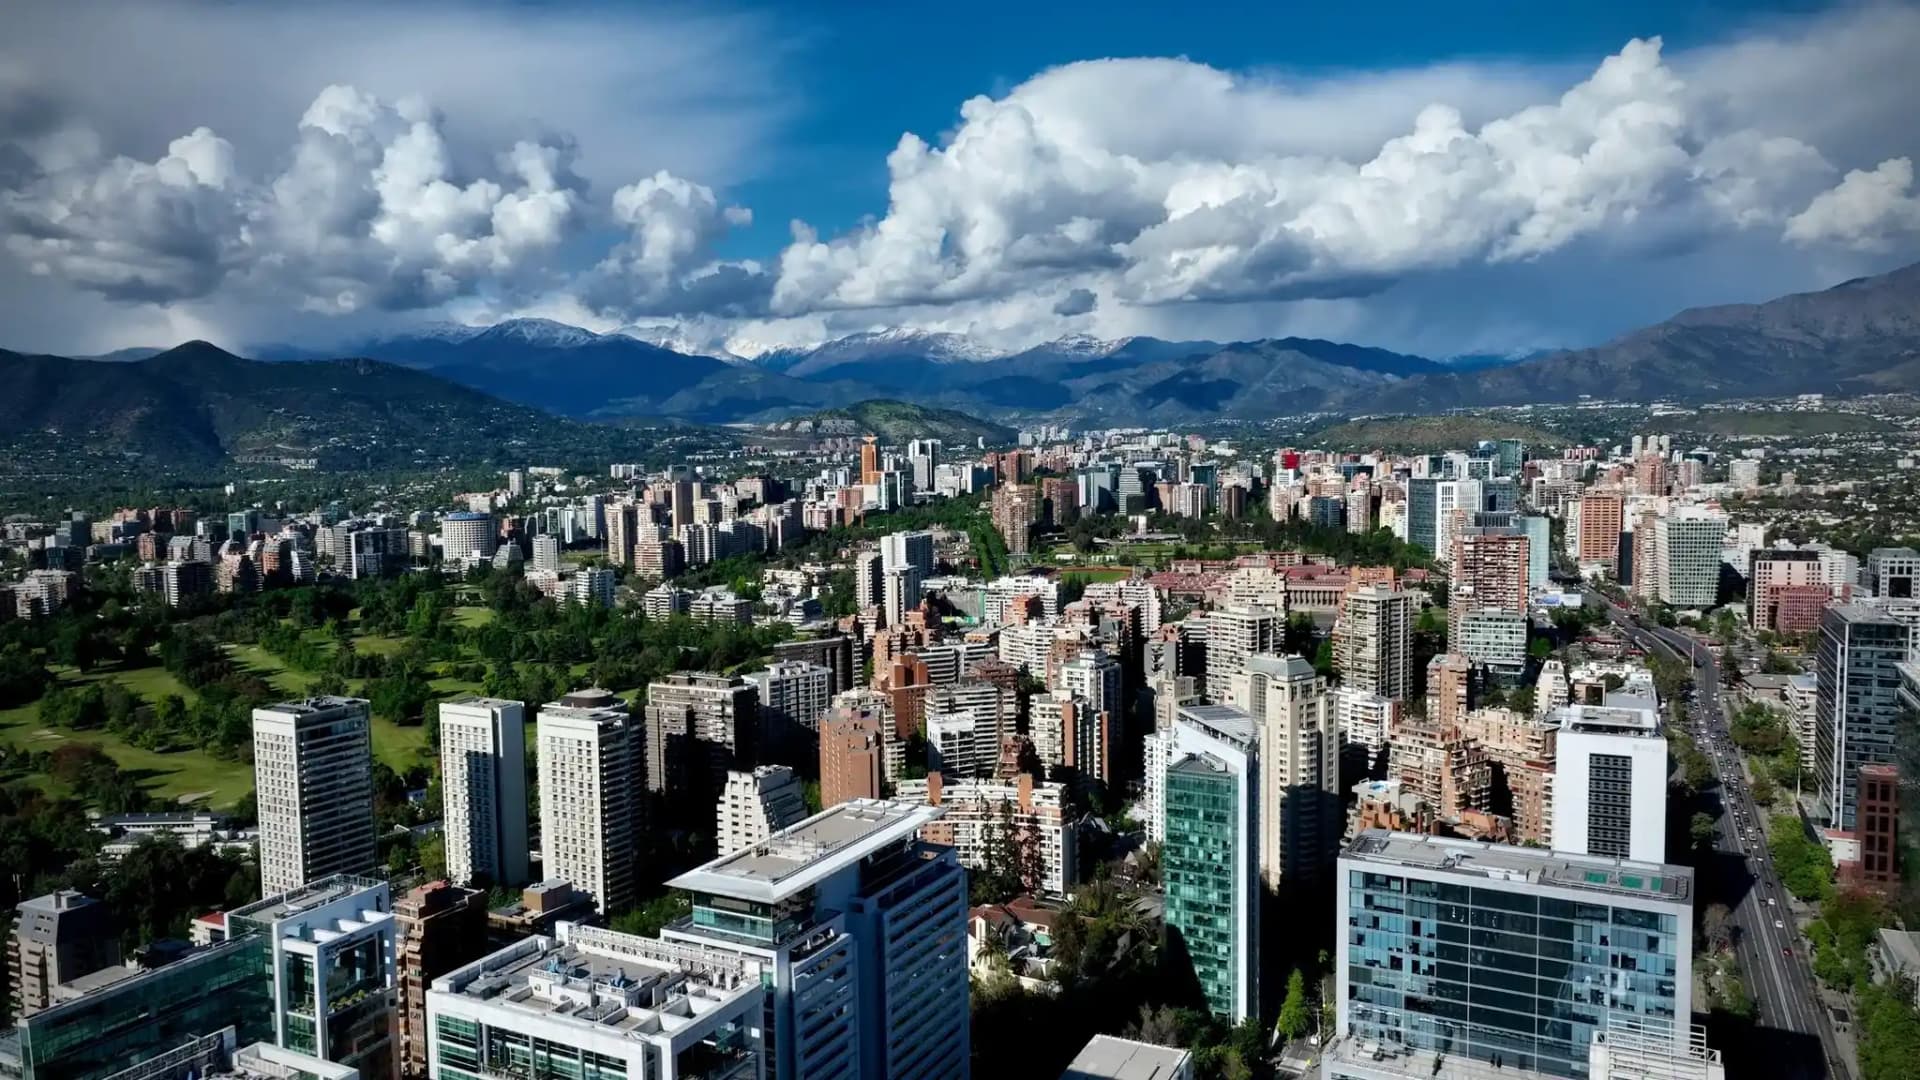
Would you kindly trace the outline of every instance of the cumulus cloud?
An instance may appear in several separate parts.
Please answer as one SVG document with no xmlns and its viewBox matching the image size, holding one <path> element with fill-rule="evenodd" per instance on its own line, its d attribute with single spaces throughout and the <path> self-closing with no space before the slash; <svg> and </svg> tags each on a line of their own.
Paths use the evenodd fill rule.
<svg viewBox="0 0 1920 1080">
<path fill-rule="evenodd" d="M 1092 290 L 1085 288 L 1075 288 L 1060 299 L 1052 308 L 1053 314 L 1065 317 L 1084 315 L 1093 311 L 1099 302 L 1097 296 Z"/>
<path fill-rule="evenodd" d="M 743 316 L 762 312 L 771 281 L 756 262 L 715 262 L 712 249 L 730 229 L 752 224 L 752 212 L 746 207 L 725 204 L 709 186 L 662 171 L 616 190 L 612 197 L 612 220 L 629 230 L 626 238 L 601 261 L 581 286 L 588 306 L 623 317 L 724 314 Z"/>
<path fill-rule="evenodd" d="M 1369 295 L 1411 272 L 1541 258 L 1597 234 L 1650 233 L 1644 243 L 1658 247 L 1666 230 L 1777 228 L 1835 172 L 1817 148 L 1792 136 L 1726 126 L 1723 111 L 1708 107 L 1651 39 L 1633 41 L 1556 99 L 1474 123 L 1451 103 L 1428 103 L 1404 130 L 1362 155 L 1299 151 L 1333 141 L 1317 128 L 1294 138 L 1245 124 L 1250 117 L 1296 116 L 1293 88 L 1180 60 L 1097 61 L 1056 68 L 996 99 L 978 97 L 963 105 L 959 129 L 939 148 L 906 134 L 890 157 L 890 209 L 880 221 L 829 241 L 802 229 L 780 260 L 776 311 L 876 307 L 1007 296 L 1067 274 L 1103 273 L 1117 298 L 1132 305 Z M 1862 213 L 1899 217 L 1904 183 L 1883 175 L 1859 181 L 1808 212 L 1823 221 L 1833 200 Z M 1802 213 L 1790 236 L 1816 228 Z"/>
<path fill-rule="evenodd" d="M 1803 211 L 1788 220 L 1785 236 L 1800 244 L 1832 243 L 1863 250 L 1882 251 L 1892 248 L 1895 239 L 1920 230 L 1920 193 L 1909 193 L 1915 176 L 1911 160 L 1904 157 L 1885 160 L 1875 170 L 1851 170 L 1837 186 L 1816 196 Z"/>
<path fill-rule="evenodd" d="M 497 176 L 462 177 L 455 168 L 437 116 L 420 101 L 388 104 L 349 85 L 325 87 L 302 116 L 290 161 L 279 174 L 255 179 L 239 172 L 233 145 L 205 126 L 170 142 L 166 155 L 151 163 L 128 158 L 42 152 L 30 177 L 3 195 L 9 248 L 40 272 L 120 300 L 175 301 L 205 297 L 230 280 L 315 310 L 345 312 L 367 307 L 424 307 L 509 279 L 533 257 L 554 249 L 577 222 L 581 201 L 570 146 L 519 142 L 497 156 Z M 55 147 L 84 143 L 85 139 L 54 140 Z"/>
</svg>

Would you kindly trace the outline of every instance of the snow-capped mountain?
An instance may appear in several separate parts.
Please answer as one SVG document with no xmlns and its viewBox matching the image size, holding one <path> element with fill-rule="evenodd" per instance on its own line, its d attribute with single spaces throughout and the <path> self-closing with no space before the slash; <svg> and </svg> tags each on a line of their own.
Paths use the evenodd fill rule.
<svg viewBox="0 0 1920 1080">
<path fill-rule="evenodd" d="M 684 328 L 671 324 L 649 325 L 625 325 L 611 333 L 687 355 L 708 356 L 732 363 L 748 363 L 748 358 L 733 353 L 725 344 L 688 334 Z"/>
<path fill-rule="evenodd" d="M 544 318 L 515 318 L 480 329 L 468 338 L 439 338 L 455 341 L 486 340 L 500 342 L 512 342 L 540 348 L 576 348 L 601 340 L 603 336 L 582 328 Z"/>
</svg>

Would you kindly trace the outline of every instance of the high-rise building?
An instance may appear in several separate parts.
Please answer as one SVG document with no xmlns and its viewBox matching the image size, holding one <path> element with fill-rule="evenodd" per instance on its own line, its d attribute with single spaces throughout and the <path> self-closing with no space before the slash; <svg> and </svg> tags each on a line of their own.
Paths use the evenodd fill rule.
<svg viewBox="0 0 1920 1080">
<path fill-rule="evenodd" d="M 1435 556 L 1449 561 L 1454 555 L 1454 540 L 1457 530 L 1472 523 L 1474 514 L 1484 508 L 1484 496 L 1483 479 L 1462 479 L 1442 480 L 1435 488 Z"/>
<path fill-rule="evenodd" d="M 745 771 L 729 771 L 717 808 L 716 845 L 718 853 L 723 856 L 752 847 L 765 841 L 774 833 L 789 827 L 807 816 L 801 782 L 793 769 L 782 765 L 768 765 Z"/>
<path fill-rule="evenodd" d="M 1856 837 L 1859 850 L 1859 857 L 1851 875 L 1859 884 L 1885 892 L 1896 890 L 1901 882 L 1897 836 L 1899 812 L 1899 770 L 1892 764 L 1861 765 L 1857 779 Z"/>
<path fill-rule="evenodd" d="M 1206 692 L 1209 699 L 1216 702 L 1225 701 L 1231 690 L 1231 678 L 1243 669 L 1247 658 L 1257 654 L 1278 652 L 1284 642 L 1285 611 L 1268 607 L 1229 607 L 1209 613 L 1206 618 Z"/>
<path fill-rule="evenodd" d="M 570 694 L 539 709 L 536 726 L 543 877 L 563 880 L 592 897 L 597 910 L 603 913 L 626 907 L 635 897 L 635 856 L 644 811 L 642 734 L 623 701 L 601 690 Z"/>
<path fill-rule="evenodd" d="M 1511 527 L 1465 525 L 1456 530 L 1453 541 L 1448 608 L 1448 641 L 1461 641 L 1461 620 L 1469 611 L 1496 610 L 1524 616 L 1528 605 L 1528 537 Z"/>
<path fill-rule="evenodd" d="M 1806 616 L 1792 601 L 1792 594 L 1782 595 L 1783 590 L 1811 587 L 1823 599 L 1826 592 L 1826 569 L 1817 551 L 1810 549 L 1783 550 L 1755 550 L 1749 557 L 1746 614 L 1751 628 L 1776 632 L 1803 632 L 1817 627 L 1818 615 L 1814 614 L 1813 625 L 1782 626 L 1782 615 L 1790 623 L 1801 621 Z"/>
<path fill-rule="evenodd" d="M 525 710 L 522 702 L 480 697 L 461 697 L 439 704 L 443 838 L 445 842 L 448 877 L 456 884 L 467 885 L 478 881 L 510 888 L 525 884 L 528 878 L 528 801 L 525 771 Z"/>
<path fill-rule="evenodd" d="M 1596 564 L 1604 566 L 1610 575 L 1618 576 L 1620 544 L 1623 528 L 1624 501 L 1618 492 L 1587 491 L 1573 504 L 1576 520 L 1570 532 L 1575 560 L 1581 565 Z"/>
<path fill-rule="evenodd" d="M 543 534 L 534 537 L 532 543 L 533 555 L 531 569 L 551 573 L 559 573 L 562 568 L 562 542 L 559 536 L 551 534 Z"/>
<path fill-rule="evenodd" d="M 642 522 L 640 507 L 632 502 L 619 502 L 605 506 L 608 561 L 614 566 L 634 567 L 635 551 L 641 540 Z M 646 519 L 644 531 L 649 539 L 658 538 L 650 520 Z"/>
<path fill-rule="evenodd" d="M 491 557 L 497 548 L 497 533 L 495 521 L 490 513 L 461 511 L 448 514 L 441 520 L 442 556 L 449 560 L 464 559 L 473 556 Z"/>
<path fill-rule="evenodd" d="M 1662 602 L 1673 608 L 1709 608 L 1717 602 L 1722 558 L 1722 543 L 1727 530 L 1727 518 L 1723 515 L 1692 507 L 1683 507 L 1655 520 L 1655 556 L 1658 562 L 1657 596 Z"/>
<path fill-rule="evenodd" d="M 1528 636 L 1528 617 L 1523 613 L 1497 608 L 1474 607 L 1453 617 L 1454 608 L 1450 608 L 1450 621 L 1457 626 L 1457 636 L 1450 636 L 1448 646 L 1478 666 L 1510 683 L 1523 678 L 1527 662 Z"/>
<path fill-rule="evenodd" d="M 1429 718 L 1436 724 L 1443 727 L 1455 725 L 1474 705 L 1477 688 L 1473 664 L 1463 653 L 1438 654 L 1430 660 L 1427 672 L 1427 701 Z"/>
<path fill-rule="evenodd" d="M 921 835 L 926 842 L 954 847 L 961 865 L 977 872 L 989 869 L 994 858 L 1009 859 L 1018 870 L 1022 889 L 1037 895 L 1065 896 L 1079 880 L 1077 847 L 1078 824 L 1062 783 L 1040 783 L 1024 772 L 1009 780 L 949 777 L 936 771 L 922 779 L 902 780 L 896 798 L 943 808 L 943 817 L 923 828 Z"/>
<path fill-rule="evenodd" d="M 771 1001 L 763 1020 L 769 1046 L 767 1076 L 780 1078 L 966 1077 L 969 1057 L 969 981 L 966 956 L 967 880 L 953 849 L 917 841 L 917 834 L 943 813 L 938 807 L 856 799 L 833 807 L 773 836 L 760 847 L 723 857 L 668 882 L 692 895 L 693 915 L 662 930 L 661 942 L 700 947 L 713 956 L 732 955 L 758 964 Z"/>
<path fill-rule="evenodd" d="M 749 676 L 757 690 L 758 732 L 766 746 L 752 751 L 752 760 L 786 760 L 803 748 L 810 749 L 822 715 L 829 709 L 834 692 L 834 675 L 830 668 L 806 661 L 777 659 L 768 667 Z"/>
<path fill-rule="evenodd" d="M 493 1080 L 500 1077 L 649 1078 L 707 1077 L 743 1079 L 770 1075 L 764 1068 L 763 1014 L 768 1007 L 763 968 L 751 958 L 577 923 L 561 923 L 553 936 L 529 937 L 435 979 L 427 996 L 427 1017 L 434 1033 L 428 1072 L 438 1080 Z"/>
<path fill-rule="evenodd" d="M 234 910 L 226 915 L 229 938 L 254 936 L 265 954 L 259 970 L 272 973 L 274 1040 L 279 1046 L 357 1069 L 365 1077 L 392 1077 L 398 1060 L 394 1043 L 397 972 L 396 931 L 387 882 L 339 873 Z"/>
<path fill-rule="evenodd" d="M 429 987 L 436 978 L 486 953 L 488 938 L 488 893 L 444 882 L 432 882 L 415 887 L 394 903 L 393 913 L 398 941 L 397 973 L 398 991 L 397 1026 L 399 1071 L 408 1080 L 426 1079 L 431 1037 L 427 1021 L 426 999 Z"/>
<path fill-rule="evenodd" d="M 1821 622 L 1817 664 L 1817 696 L 1814 737 L 1817 790 L 1816 813 L 1835 829 L 1852 830 L 1856 825 L 1858 771 L 1862 765 L 1888 763 L 1895 761 L 1895 731 L 1903 712 L 1898 693 L 1900 682 L 1898 667 L 1908 656 L 1908 628 L 1891 614 L 1862 603 L 1850 603 L 1828 608 Z"/>
<path fill-rule="evenodd" d="M 995 487 L 990 500 L 991 521 L 1003 539 L 1009 554 L 1024 555 L 1028 553 L 1033 525 L 1038 521 L 1041 501 L 1037 487 L 1029 484 L 1007 483 Z"/>
<path fill-rule="evenodd" d="M 1335 664 L 1346 687 L 1398 701 L 1405 701 L 1412 693 L 1412 594 L 1388 586 L 1370 585 L 1357 589 L 1346 600 L 1343 630 L 1336 645 Z"/>
<path fill-rule="evenodd" d="M 1262 881 L 1270 888 L 1318 880 L 1324 875 L 1338 849 L 1341 827 L 1337 717 L 1328 685 L 1309 662 L 1300 656 L 1257 655 L 1248 659 L 1244 671 L 1233 677 L 1229 703 L 1248 714 L 1258 727 L 1259 858 Z"/>
<path fill-rule="evenodd" d="M 1327 1076 L 1439 1076 L 1441 1059 L 1585 1080 L 1593 1037 L 1623 1024 L 1642 1024 L 1662 1032 L 1676 1053 L 1685 1053 L 1690 1039 L 1693 873 L 1689 868 L 1403 833 L 1365 830 L 1349 844 L 1338 859 L 1337 925 L 1345 938 L 1336 960 L 1337 1038 L 1344 1049 L 1329 1054 Z"/>
<path fill-rule="evenodd" d="M 365 699 L 323 696 L 253 710 L 252 721 L 259 827 L 259 858 L 264 895 L 287 893 L 331 874 L 366 874 L 378 865 L 373 799 L 369 705 Z"/>
<path fill-rule="evenodd" d="M 1257 722 L 1241 710 L 1220 704 L 1182 707 L 1171 730 L 1170 754 L 1163 781 L 1163 821 L 1162 872 L 1166 885 L 1165 921 L 1170 948 L 1189 962 L 1211 1011 L 1234 1024 L 1258 1014 L 1259 898 L 1259 738 Z"/>
<path fill-rule="evenodd" d="M 1434 477 L 1415 477 L 1408 480 L 1407 515 L 1407 538 L 1409 543 L 1419 546 L 1433 554 L 1440 554 L 1437 538 L 1438 506 L 1438 486 L 1443 481 Z"/>
<path fill-rule="evenodd" d="M 645 765 L 647 789 L 700 806 L 711 805 L 723 787 L 728 770 L 753 767 L 759 748 L 761 698 L 757 683 L 710 672 L 678 672 L 648 686 L 645 713 Z M 785 696 L 779 700 L 787 706 L 799 702 L 798 682 L 808 682 L 813 690 L 823 691 L 827 672 L 816 668 L 813 678 L 792 683 L 779 676 L 769 684 Z"/>
<path fill-rule="evenodd" d="M 1886 599 L 1909 599 L 1920 595 L 1920 590 L 1916 590 L 1915 583 L 1920 580 L 1920 552 L 1908 547 L 1875 548 L 1869 553 L 1863 572 L 1865 583 L 1875 597 Z"/>
<path fill-rule="evenodd" d="M 1547 718 L 1557 727 L 1552 844 L 1554 851 L 1658 863 L 1664 861 L 1668 764 L 1668 748 L 1655 708 L 1576 704 L 1561 707 Z"/>
<path fill-rule="evenodd" d="M 831 636 L 793 640 L 776 643 L 772 648 L 774 662 L 794 661 L 812 664 L 827 668 L 831 672 L 830 693 L 837 694 L 853 689 L 860 673 L 855 660 L 854 639 L 845 633 Z"/>
<path fill-rule="evenodd" d="M 892 721 L 876 703 L 868 708 L 845 702 L 838 704 L 822 718 L 819 736 L 820 799 L 824 809 L 857 799 L 881 798 L 885 750 Z"/>
<path fill-rule="evenodd" d="M 109 907 L 74 890 L 62 890 L 18 903 L 7 959 L 14 1016 L 30 1016 L 58 1001 L 57 987 L 116 964 L 120 961 L 119 936 Z"/>
<path fill-rule="evenodd" d="M 876 436 L 868 435 L 863 437 L 860 451 L 861 471 L 860 483 L 864 486 L 876 484 L 880 473 L 879 455 Z"/>
</svg>

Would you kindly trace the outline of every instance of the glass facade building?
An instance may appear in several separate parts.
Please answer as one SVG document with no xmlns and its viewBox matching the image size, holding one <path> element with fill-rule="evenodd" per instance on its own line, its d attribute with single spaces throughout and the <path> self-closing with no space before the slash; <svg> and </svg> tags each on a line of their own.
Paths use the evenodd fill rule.
<svg viewBox="0 0 1920 1080">
<path fill-rule="evenodd" d="M 222 1029 L 235 1026 L 240 1044 L 273 1039 L 273 984 L 265 977 L 266 951 L 260 938 L 220 943 L 174 962 L 37 1013 L 19 1022 L 16 1032 L 21 1080 L 99 1080 Z"/>
<path fill-rule="evenodd" d="M 1175 936 L 1187 955 L 1210 1008 L 1217 1014 L 1230 1015 L 1234 1012 L 1237 934 L 1245 899 L 1236 888 L 1234 871 L 1248 838 L 1237 827 L 1235 810 L 1240 800 L 1239 785 L 1246 781 L 1217 760 L 1196 754 L 1168 767 L 1165 782 L 1166 837 L 1161 852 L 1166 883 L 1165 916 L 1170 938 Z"/>
<path fill-rule="evenodd" d="M 1861 765 L 1891 763 L 1895 758 L 1895 732 L 1904 711 L 1900 698 L 1899 665 L 1908 658 L 1909 628 L 1886 611 L 1862 602 L 1828 608 L 1822 616 L 1818 654 L 1814 751 L 1817 785 L 1817 812 L 1834 828 L 1851 830 L 1856 826 L 1858 773 Z"/>
<path fill-rule="evenodd" d="M 1685 868 L 1369 830 L 1355 839 L 1340 859 L 1340 912 L 1346 938 L 1338 968 L 1340 1033 L 1395 1053 L 1466 1057 L 1497 1066 L 1585 1079 L 1591 1042 L 1610 1023 L 1630 1021 L 1671 1035 L 1676 1052 L 1685 1052 L 1691 1006 L 1691 871 Z"/>
</svg>

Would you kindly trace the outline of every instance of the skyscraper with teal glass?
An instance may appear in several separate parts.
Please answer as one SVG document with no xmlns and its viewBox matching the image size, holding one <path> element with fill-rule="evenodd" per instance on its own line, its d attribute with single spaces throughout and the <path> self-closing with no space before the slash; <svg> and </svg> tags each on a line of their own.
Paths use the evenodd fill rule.
<svg viewBox="0 0 1920 1080">
<path fill-rule="evenodd" d="M 1211 1011 L 1235 1024 L 1259 1012 L 1257 971 L 1259 895 L 1257 729 L 1251 717 L 1229 706 L 1201 705 L 1180 709 L 1173 729 L 1174 747 L 1165 773 L 1162 862 L 1166 891 L 1165 919 L 1171 948 L 1186 958 Z"/>
</svg>

